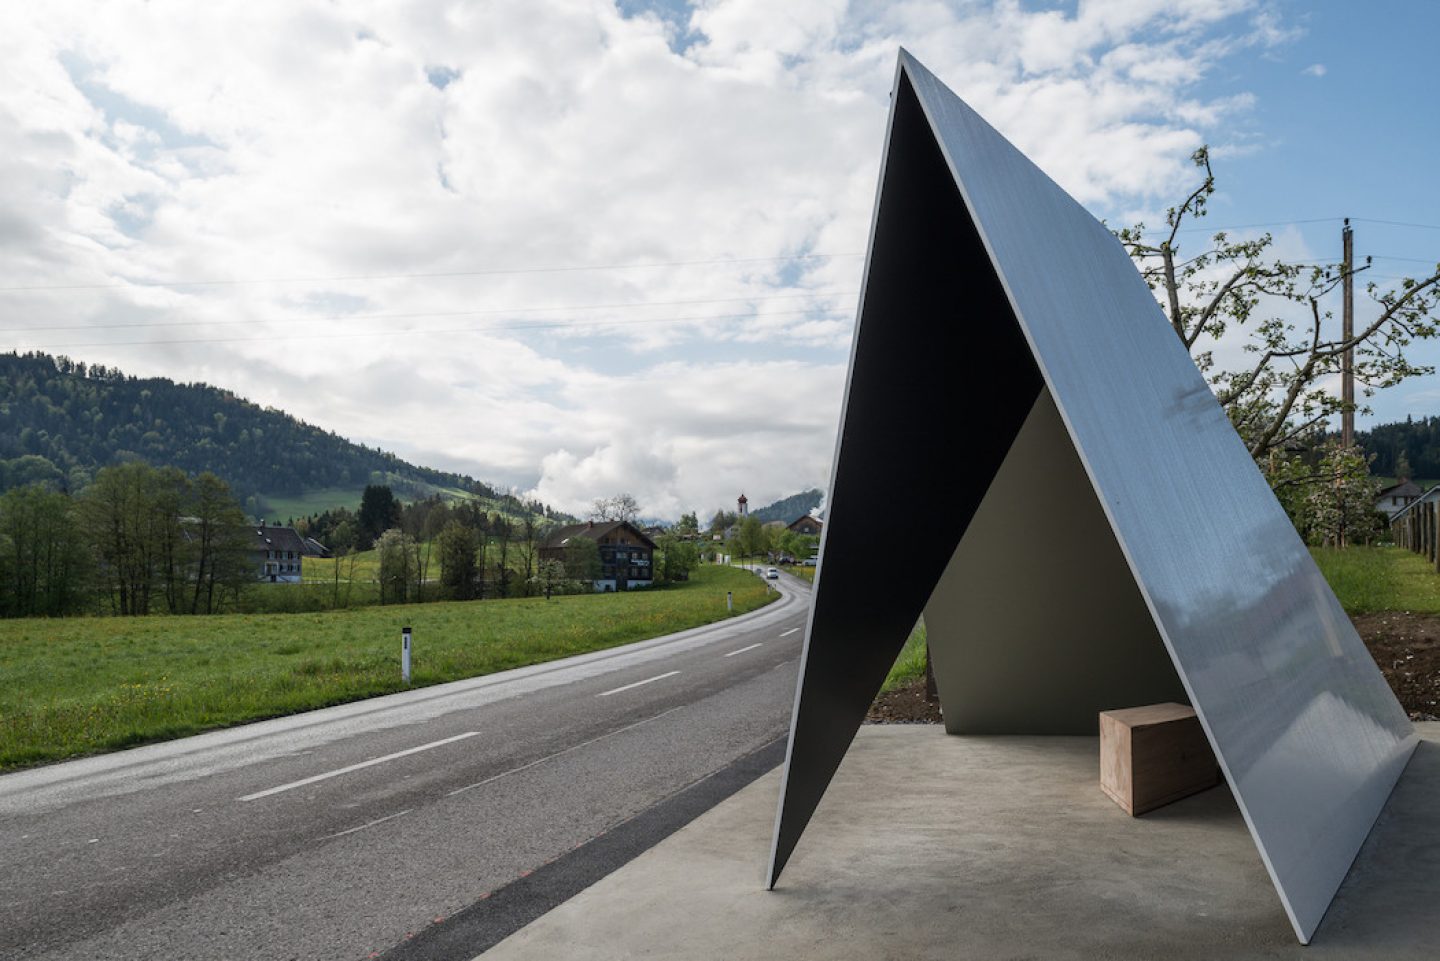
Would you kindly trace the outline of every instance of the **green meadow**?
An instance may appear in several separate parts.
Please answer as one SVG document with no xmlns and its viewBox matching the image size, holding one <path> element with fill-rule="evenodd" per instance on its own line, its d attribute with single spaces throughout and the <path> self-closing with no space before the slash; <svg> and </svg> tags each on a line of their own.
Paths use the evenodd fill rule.
<svg viewBox="0 0 1440 961">
<path fill-rule="evenodd" d="M 92 617 L 0 620 L 0 770 L 59 760 L 322 707 L 402 690 L 399 672 L 400 630 L 413 627 L 413 686 L 437 684 L 620 645 L 725 619 L 727 590 L 733 592 L 736 615 L 776 600 L 760 578 L 737 569 L 702 565 L 686 583 L 625 593 L 366 607 L 315 613 L 196 616 Z"/>
<path fill-rule="evenodd" d="M 1397 547 L 1361 547 L 1342 549 L 1312 548 L 1312 554 L 1330 586 L 1346 611 L 1353 614 L 1389 610 L 1422 613 L 1440 613 L 1440 576 L 1433 565 L 1417 554 Z"/>
</svg>

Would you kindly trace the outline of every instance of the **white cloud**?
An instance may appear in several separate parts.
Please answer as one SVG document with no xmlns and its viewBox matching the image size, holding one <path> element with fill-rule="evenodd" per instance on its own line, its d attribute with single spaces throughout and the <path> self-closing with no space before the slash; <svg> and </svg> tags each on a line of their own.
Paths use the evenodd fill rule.
<svg viewBox="0 0 1440 961">
<path fill-rule="evenodd" d="M 1326 66 L 1321 63 L 1314 63 L 1304 68 L 1300 73 L 1318 78 L 1326 76 L 1327 71 Z"/>
<path fill-rule="evenodd" d="M 1084 1 L 1075 14 L 999 3 L 706 0 L 683 22 L 624 16 L 603 0 L 468 3 L 182 2 L 8 5 L 0 23 L 0 287 L 99 285 L 86 289 L 0 292 L 4 326 L 35 328 L 17 341 L 145 373 L 210 381 L 354 438 L 530 491 L 574 511 L 600 495 L 628 488 L 652 515 L 727 505 L 742 486 L 757 503 L 826 481 L 896 48 L 906 45 L 1065 186 L 1101 213 L 1157 205 L 1188 181 L 1187 155 L 1221 123 L 1251 106 L 1245 93 L 1206 96 L 1202 81 L 1240 49 L 1285 41 L 1285 29 L 1254 0 Z M 575 265 L 648 265 L 580 271 Z"/>
</svg>

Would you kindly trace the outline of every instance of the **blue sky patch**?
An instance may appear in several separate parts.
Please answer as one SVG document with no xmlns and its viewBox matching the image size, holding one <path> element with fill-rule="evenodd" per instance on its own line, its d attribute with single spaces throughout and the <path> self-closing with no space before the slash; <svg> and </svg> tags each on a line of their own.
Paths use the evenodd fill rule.
<svg viewBox="0 0 1440 961">
<path fill-rule="evenodd" d="M 94 66 L 80 56 L 69 51 L 59 53 L 59 60 L 77 89 L 97 108 L 103 113 L 108 124 L 124 122 L 146 129 L 156 135 L 162 148 L 168 150 L 202 146 L 216 146 L 208 138 L 185 132 L 171 122 L 164 112 L 132 100 L 112 90 L 97 78 Z M 107 145 L 114 147 L 113 135 L 107 138 Z M 152 159 L 141 151 L 142 159 Z"/>
<path fill-rule="evenodd" d="M 441 65 L 437 66 L 426 66 L 425 71 L 428 82 L 435 88 L 443 91 L 446 87 L 461 76 L 460 70 L 447 66 Z"/>
</svg>

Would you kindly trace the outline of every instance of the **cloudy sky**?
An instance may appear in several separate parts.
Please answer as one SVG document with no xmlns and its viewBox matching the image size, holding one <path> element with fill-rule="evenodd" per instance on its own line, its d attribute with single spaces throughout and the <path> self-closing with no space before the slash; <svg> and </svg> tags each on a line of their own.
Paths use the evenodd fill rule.
<svg viewBox="0 0 1440 961">
<path fill-rule="evenodd" d="M 1274 232 L 1281 249 L 1296 257 L 1338 257 L 1340 216 L 1360 218 L 1357 248 L 1381 279 L 1422 272 L 1440 256 L 1432 44 L 1440 5 L 1312 3 L 1254 0 L 1100 0 L 1082 3 L 798 0 L 413 2 L 156 2 L 5 4 L 0 23 L 0 349 L 39 348 L 135 373 L 214 384 L 426 465 L 463 471 L 576 511 L 598 495 L 630 490 L 653 517 L 712 511 L 745 490 L 756 504 L 826 482 L 897 47 L 906 46 L 1090 209 L 1115 224 L 1148 220 L 1192 186 L 1187 157 L 1202 142 L 1214 145 L 1221 188 L 1208 222 Z M 1402 388 L 1375 405 L 1382 419 L 1440 411 L 1434 380 Z"/>
</svg>

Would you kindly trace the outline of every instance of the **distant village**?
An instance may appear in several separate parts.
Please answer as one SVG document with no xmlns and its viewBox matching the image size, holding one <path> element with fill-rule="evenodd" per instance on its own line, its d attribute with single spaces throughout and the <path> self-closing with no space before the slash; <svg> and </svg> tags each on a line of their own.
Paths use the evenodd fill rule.
<svg viewBox="0 0 1440 961">
<path fill-rule="evenodd" d="M 742 492 L 737 499 L 735 512 L 718 511 L 707 528 L 702 529 L 693 513 L 672 525 L 644 524 L 628 517 L 593 517 L 587 521 L 551 528 L 538 545 L 538 559 L 575 570 L 574 554 L 580 544 L 592 545 L 598 564 L 585 580 L 595 592 L 620 591 L 653 585 L 659 579 L 656 555 L 680 543 L 701 562 L 720 563 L 744 561 L 815 567 L 824 521 L 817 513 L 808 512 L 789 520 L 760 520 L 750 514 L 748 497 Z M 272 583 L 301 583 L 305 580 L 304 559 L 308 558 L 334 559 L 336 552 L 295 526 L 266 523 L 263 519 L 254 528 L 249 550 L 257 580 Z"/>
</svg>

